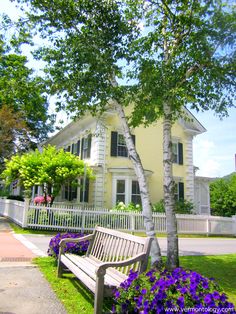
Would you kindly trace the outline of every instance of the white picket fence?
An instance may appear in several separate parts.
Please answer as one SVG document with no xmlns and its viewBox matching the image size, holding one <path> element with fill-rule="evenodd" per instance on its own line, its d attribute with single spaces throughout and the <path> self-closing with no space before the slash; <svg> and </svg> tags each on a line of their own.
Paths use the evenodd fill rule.
<svg viewBox="0 0 236 314">
<path fill-rule="evenodd" d="M 142 213 L 136 212 L 117 211 L 74 204 L 54 204 L 52 207 L 38 206 L 29 203 L 28 201 L 22 202 L 4 199 L 0 199 L 0 215 L 7 216 L 21 226 L 25 228 L 29 228 L 49 230 L 79 231 L 92 230 L 97 225 L 105 227 L 133 232 L 141 232 L 145 231 Z M 177 214 L 178 233 L 182 234 L 233 235 L 236 236 L 236 215 L 230 218 L 222 217 L 199 215 L 187 215 Z M 153 218 L 156 232 L 161 233 L 166 233 L 166 218 L 165 214 L 159 213 L 153 213 Z"/>
</svg>

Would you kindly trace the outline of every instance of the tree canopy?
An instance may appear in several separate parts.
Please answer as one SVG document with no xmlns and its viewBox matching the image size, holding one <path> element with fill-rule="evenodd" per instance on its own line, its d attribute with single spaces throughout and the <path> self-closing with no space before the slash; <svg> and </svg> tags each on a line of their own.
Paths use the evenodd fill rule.
<svg viewBox="0 0 236 314">
<path fill-rule="evenodd" d="M 37 143 L 48 137 L 49 132 L 53 130 L 54 115 L 50 115 L 48 111 L 49 104 L 47 98 L 45 85 L 43 79 L 35 74 L 33 70 L 28 67 L 28 61 L 26 57 L 20 54 L 17 48 L 12 45 L 13 41 L 7 42 L 10 41 L 1 34 L 0 35 L 0 108 L 2 111 L 2 115 L 5 111 L 6 114 L 5 119 L 11 119 L 3 124 L 1 124 L 2 131 L 6 133 L 8 131 L 3 128 L 8 125 L 12 125 L 11 140 L 13 144 L 5 148 L 8 152 L 0 156 L 0 159 L 4 159 L 5 155 L 13 154 L 17 151 L 25 150 L 31 148 L 35 148 Z M 24 128 L 24 137 L 23 132 L 19 133 L 19 123 L 15 123 L 15 127 L 11 122 L 13 118 L 16 120 L 20 117 L 19 121 L 24 121 L 25 127 L 22 126 L 22 131 Z M 6 109 L 9 113 L 11 112 L 12 116 L 6 113 Z M 1 28 L 1 33 L 3 33 L 4 28 Z M 13 52 L 16 48 L 17 53 Z"/>
<path fill-rule="evenodd" d="M 25 121 L 20 112 L 15 113 L 12 108 L 8 107 L 7 105 L 3 105 L 0 109 L 0 140 L 1 144 L 0 149 L 0 168 L 1 170 L 5 158 L 9 158 L 16 150 L 20 151 L 25 149 L 29 143 L 28 134 L 28 129 Z"/>
<path fill-rule="evenodd" d="M 210 185 L 210 195 L 211 211 L 212 215 L 227 217 L 232 217 L 230 216 L 236 215 L 236 174 L 232 174 L 229 178 L 222 178 L 214 180 Z"/>
<path fill-rule="evenodd" d="M 26 190 L 30 190 L 34 185 L 43 186 L 45 193 L 50 189 L 52 197 L 52 201 L 58 194 L 63 184 L 76 182 L 75 181 L 79 178 L 84 176 L 85 163 L 76 156 L 68 152 L 66 152 L 62 149 L 57 150 L 55 146 L 48 146 L 43 148 L 42 153 L 37 149 L 26 154 L 12 156 L 6 163 L 6 167 L 1 176 L 6 180 L 6 184 L 9 184 L 15 180 L 19 180 L 19 184 L 23 186 Z M 93 174 L 90 167 L 86 166 L 86 177 L 93 178 Z"/>
</svg>

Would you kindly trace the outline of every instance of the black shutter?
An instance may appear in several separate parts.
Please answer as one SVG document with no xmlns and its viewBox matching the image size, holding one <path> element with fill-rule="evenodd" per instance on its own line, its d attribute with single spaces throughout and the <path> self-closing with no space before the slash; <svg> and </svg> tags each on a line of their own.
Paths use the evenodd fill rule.
<svg viewBox="0 0 236 314">
<path fill-rule="evenodd" d="M 90 158 L 91 150 L 91 144 L 92 136 L 90 133 L 88 136 L 88 149 L 87 158 Z"/>
<path fill-rule="evenodd" d="M 118 133 L 113 131 L 111 133 L 111 156 L 112 156 L 116 157 L 117 155 L 117 141 Z"/>
<path fill-rule="evenodd" d="M 69 152 L 70 152 L 70 148 L 72 147 L 68 146 L 66 151 Z"/>
<path fill-rule="evenodd" d="M 83 155 L 84 139 L 85 138 L 82 138 L 81 147 L 81 157 L 80 155 L 81 159 L 83 159 L 84 156 Z"/>
<path fill-rule="evenodd" d="M 184 183 L 183 182 L 179 182 L 178 185 L 178 199 L 180 200 L 184 200 Z"/>
<path fill-rule="evenodd" d="M 136 140 L 135 135 L 132 135 L 132 138 L 134 146 L 135 146 L 136 142 Z"/>
<path fill-rule="evenodd" d="M 178 143 L 178 163 L 181 165 L 183 165 L 183 144 L 182 143 Z"/>
<path fill-rule="evenodd" d="M 77 152 L 76 153 L 78 157 L 80 154 L 80 140 L 78 140 L 77 143 Z"/>
<path fill-rule="evenodd" d="M 72 154 L 74 154 L 75 144 L 73 142 L 72 147 L 72 152 L 71 150 Z"/>
<path fill-rule="evenodd" d="M 80 184 L 80 202 L 84 202 L 88 203 L 89 199 L 89 179 L 86 178 L 85 183 L 85 190 L 83 194 L 83 179 L 81 179 Z M 84 200 L 83 198 L 84 195 Z"/>
</svg>

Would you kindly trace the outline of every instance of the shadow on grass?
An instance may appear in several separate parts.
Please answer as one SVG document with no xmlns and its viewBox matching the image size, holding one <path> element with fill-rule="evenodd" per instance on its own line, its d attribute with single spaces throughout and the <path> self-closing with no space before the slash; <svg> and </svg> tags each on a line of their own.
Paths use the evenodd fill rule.
<svg viewBox="0 0 236 314">
<path fill-rule="evenodd" d="M 66 279 L 68 279 L 70 282 L 78 292 L 83 299 L 93 307 L 94 305 L 94 294 L 81 282 L 71 273 L 66 273 L 68 274 L 63 274 L 63 278 Z M 104 298 L 103 307 L 103 314 L 107 313 L 111 313 L 112 305 L 114 304 L 114 300 L 111 298 Z"/>
</svg>

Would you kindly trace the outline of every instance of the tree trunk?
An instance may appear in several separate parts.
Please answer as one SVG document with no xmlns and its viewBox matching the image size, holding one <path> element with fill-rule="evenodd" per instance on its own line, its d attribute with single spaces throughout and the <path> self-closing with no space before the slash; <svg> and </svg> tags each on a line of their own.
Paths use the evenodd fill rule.
<svg viewBox="0 0 236 314">
<path fill-rule="evenodd" d="M 139 184 L 140 191 L 142 203 L 142 207 L 145 227 L 147 235 L 154 238 L 152 242 L 151 250 L 150 254 L 151 258 L 151 264 L 158 267 L 161 263 L 161 251 L 156 236 L 154 225 L 152 218 L 152 212 L 149 191 L 148 192 L 147 182 L 142 164 L 139 156 L 134 145 L 130 130 L 127 121 L 123 108 L 116 100 L 113 100 L 113 103 L 120 119 L 123 128 L 125 141 L 128 151 L 129 156 L 133 164 L 134 170 L 138 180 Z"/>
<path fill-rule="evenodd" d="M 164 106 L 164 111 L 165 113 L 163 123 L 163 157 L 164 175 L 163 179 L 164 195 L 164 202 L 166 214 L 167 236 L 167 268 L 171 270 L 179 266 L 178 238 L 177 229 L 177 222 L 175 212 L 175 207 L 174 190 L 175 184 L 173 179 L 172 160 L 172 148 L 171 131 L 172 123 L 170 117 L 170 109 L 167 103 Z"/>
</svg>

